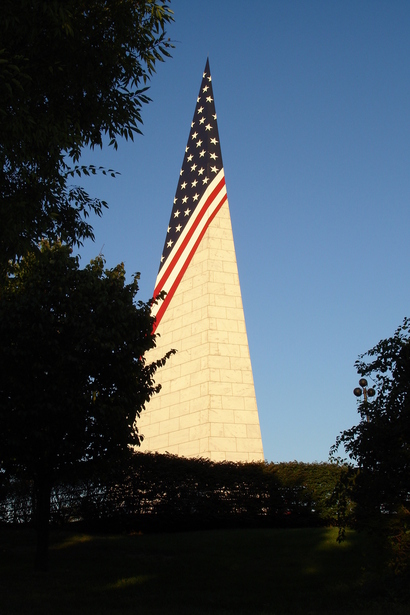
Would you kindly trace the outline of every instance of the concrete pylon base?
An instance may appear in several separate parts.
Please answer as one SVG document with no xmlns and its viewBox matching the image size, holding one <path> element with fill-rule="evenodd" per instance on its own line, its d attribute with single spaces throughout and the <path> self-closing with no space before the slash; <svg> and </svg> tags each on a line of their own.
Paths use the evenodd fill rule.
<svg viewBox="0 0 410 615">
<path fill-rule="evenodd" d="M 149 353 L 148 360 L 161 357 L 173 347 L 178 351 L 157 373 L 155 380 L 163 385 L 161 392 L 152 398 L 138 422 L 139 431 L 145 438 L 140 450 L 192 457 L 202 457 L 217 461 L 255 461 L 264 459 L 261 435 L 236 259 L 228 202 L 226 201 L 207 229 L 158 327 L 157 348 Z"/>
</svg>

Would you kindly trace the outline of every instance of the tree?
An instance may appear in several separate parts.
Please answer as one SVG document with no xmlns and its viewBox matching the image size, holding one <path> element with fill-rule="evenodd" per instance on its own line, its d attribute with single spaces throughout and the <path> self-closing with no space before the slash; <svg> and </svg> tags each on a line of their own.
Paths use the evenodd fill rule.
<svg viewBox="0 0 410 615">
<path fill-rule="evenodd" d="M 350 474 L 345 484 L 356 505 L 356 520 L 359 526 L 384 528 L 391 536 L 396 536 L 396 542 L 407 542 L 406 550 L 410 547 L 408 537 L 410 511 L 410 318 L 405 318 L 392 337 L 381 341 L 373 348 L 359 357 L 355 365 L 360 376 L 368 378 L 374 382 L 377 395 L 373 400 L 365 399 L 360 402 L 358 408 L 361 419 L 359 424 L 341 433 L 330 451 L 334 455 L 342 444 L 351 459 Z"/>
<path fill-rule="evenodd" d="M 148 0 L 3 0 L 0 28 L 0 267 L 5 268 L 7 261 L 23 255 L 34 248 L 42 237 L 60 237 L 64 242 L 80 244 L 82 239 L 94 236 L 87 218 L 90 211 L 101 215 L 105 202 L 90 197 L 82 188 L 68 184 L 73 176 L 97 171 L 77 165 L 83 147 L 102 146 L 104 135 L 116 149 L 119 138 L 131 138 L 140 131 L 142 106 L 149 101 L 146 84 L 155 71 L 156 63 L 169 55 L 170 40 L 166 38 L 165 28 L 173 19 L 168 2 Z"/>
<path fill-rule="evenodd" d="M 138 274 L 130 284 L 126 284 L 123 264 L 109 270 L 104 269 L 104 261 L 100 256 L 84 269 L 79 268 L 78 258 L 71 256 L 69 246 L 43 242 L 40 252 L 31 253 L 18 264 L 12 264 L 7 284 L 0 295 L 0 471 L 34 481 L 38 538 L 37 559 L 40 566 L 46 566 L 51 487 L 60 479 L 76 478 L 85 466 L 107 462 L 113 463 L 127 455 L 141 440 L 135 421 L 152 395 L 159 390 L 153 379 L 155 372 L 172 352 L 159 361 L 149 364 L 144 357 L 146 351 L 155 346 L 150 302 L 134 304 L 134 299 L 138 289 Z"/>
</svg>

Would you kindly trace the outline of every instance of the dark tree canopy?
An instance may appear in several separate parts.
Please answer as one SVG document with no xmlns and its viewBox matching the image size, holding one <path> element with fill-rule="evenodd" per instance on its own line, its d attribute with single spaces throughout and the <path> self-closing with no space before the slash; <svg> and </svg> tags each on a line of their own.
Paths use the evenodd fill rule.
<svg viewBox="0 0 410 615">
<path fill-rule="evenodd" d="M 123 264 L 109 270 L 104 269 L 104 261 L 100 256 L 84 269 L 79 268 L 78 258 L 69 254 L 70 247 L 43 242 L 40 252 L 30 254 L 15 266 L 0 300 L 0 406 L 2 466 L 14 472 L 31 473 L 46 469 L 52 476 L 86 461 L 122 453 L 131 445 L 139 445 L 139 434 L 134 421 L 157 388 L 152 379 L 157 366 L 146 364 L 144 353 L 155 345 L 155 337 L 152 333 L 153 319 L 150 313 L 150 303 L 133 304 L 138 288 L 137 275 L 132 283 L 126 284 Z"/>
<path fill-rule="evenodd" d="M 84 269 L 79 268 L 78 258 L 70 256 L 70 247 L 43 242 L 41 251 L 29 254 L 18 264 L 12 265 L 8 281 L 0 296 L 0 471 L 34 481 L 39 515 L 44 525 L 48 524 L 50 489 L 57 480 L 79 475 L 83 466 L 88 463 L 99 464 L 124 457 L 141 439 L 135 422 L 145 404 L 158 389 L 153 380 L 154 372 L 166 359 L 148 365 L 143 355 L 156 344 L 152 329 L 154 320 L 150 312 L 150 303 L 133 303 L 138 290 L 137 275 L 132 283 L 126 284 L 123 264 L 105 271 L 103 258 L 99 257 Z"/>
<path fill-rule="evenodd" d="M 370 380 L 376 390 L 376 397 L 360 401 L 358 409 L 361 419 L 359 424 L 341 433 L 331 451 L 334 455 L 342 444 L 350 458 L 352 465 L 347 487 L 356 505 L 356 520 L 359 525 L 367 527 L 380 524 L 391 529 L 393 525 L 402 537 L 409 530 L 410 506 L 410 318 L 405 318 L 403 323 L 390 338 L 381 341 L 373 348 L 359 357 L 355 365 L 360 376 Z"/>
<path fill-rule="evenodd" d="M 169 55 L 170 41 L 166 38 L 165 27 L 173 20 L 169 3 L 145 0 L 2 0 L 0 27 L 0 252 L 2 263 L 25 253 L 43 236 L 59 237 L 68 242 L 80 242 L 82 238 L 93 235 L 86 218 L 90 210 L 100 214 L 104 203 L 89 197 L 83 190 L 69 185 L 70 174 L 81 174 L 83 169 L 74 167 L 84 146 L 101 146 L 104 136 L 108 136 L 110 144 L 116 147 L 118 138 L 131 138 L 140 131 L 142 105 L 147 102 L 146 85 L 155 70 L 155 64 Z"/>
</svg>

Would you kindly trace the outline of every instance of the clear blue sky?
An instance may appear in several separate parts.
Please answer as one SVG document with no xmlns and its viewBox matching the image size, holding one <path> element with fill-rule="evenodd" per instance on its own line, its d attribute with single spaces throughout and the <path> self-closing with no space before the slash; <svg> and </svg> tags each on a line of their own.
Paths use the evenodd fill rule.
<svg viewBox="0 0 410 615">
<path fill-rule="evenodd" d="M 356 402 L 352 392 L 358 380 L 354 367 L 356 357 L 393 332 L 410 310 L 409 258 L 410 254 L 410 2 L 395 0 L 271 0 L 252 4 L 244 0 L 174 0 L 175 23 L 168 31 L 176 45 L 172 58 L 159 66 L 150 86 L 151 103 L 143 110 L 144 134 L 131 143 L 121 143 L 118 153 L 109 148 L 84 157 L 87 161 L 120 171 L 117 179 L 99 177 L 83 183 L 91 193 L 107 200 L 110 207 L 101 220 L 95 220 L 96 243 L 87 243 L 81 251 L 83 265 L 102 250 L 110 267 L 123 260 L 128 274 L 141 271 L 140 298 L 147 301 L 153 289 L 203 68 L 209 55 L 232 222 L 265 455 L 267 461 L 327 461 L 329 449 L 340 431 L 358 422 Z"/>
</svg>

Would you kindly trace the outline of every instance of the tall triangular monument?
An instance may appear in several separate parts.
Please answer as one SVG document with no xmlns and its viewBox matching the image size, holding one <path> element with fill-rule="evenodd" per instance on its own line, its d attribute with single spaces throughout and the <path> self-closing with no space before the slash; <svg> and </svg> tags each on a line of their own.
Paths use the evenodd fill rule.
<svg viewBox="0 0 410 615">
<path fill-rule="evenodd" d="M 173 347 L 177 351 L 156 374 L 156 381 L 163 385 L 160 393 L 153 397 L 142 414 L 138 426 L 144 437 L 141 450 L 175 454 L 180 456 L 208 458 L 215 461 L 252 461 L 264 459 L 261 435 L 230 217 L 209 65 L 207 60 L 198 97 L 167 232 L 154 292 L 155 297 L 161 290 L 167 293 L 164 301 L 155 306 L 157 345 L 148 359 L 161 357 Z"/>
</svg>

